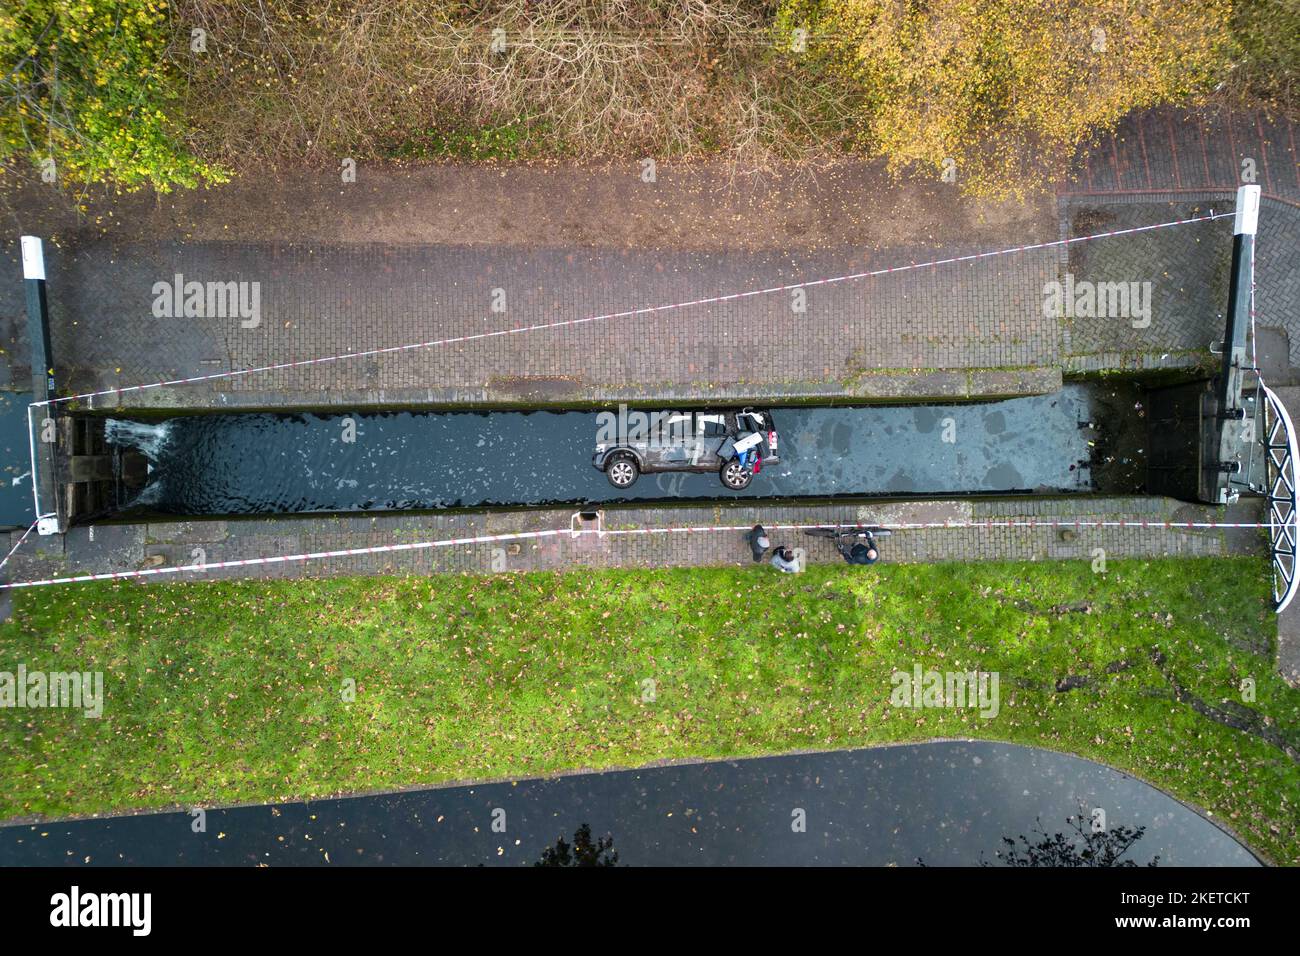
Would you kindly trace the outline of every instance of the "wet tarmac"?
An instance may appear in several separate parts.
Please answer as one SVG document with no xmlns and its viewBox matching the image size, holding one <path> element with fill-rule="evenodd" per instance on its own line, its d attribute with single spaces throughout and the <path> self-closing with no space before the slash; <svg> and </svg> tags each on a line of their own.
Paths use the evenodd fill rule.
<svg viewBox="0 0 1300 956">
<path fill-rule="evenodd" d="M 1021 860 L 1045 838 L 1062 832 L 1066 841 L 1049 855 L 1052 864 L 1077 863 L 1087 835 L 1103 846 L 1132 842 L 1120 860 L 1169 866 L 1258 865 L 1255 857 L 1224 830 L 1177 801 L 1130 776 L 1078 757 L 991 741 L 936 743 L 683 765 L 276 805 L 207 810 L 204 819 L 182 812 L 0 828 L 0 866 L 227 865 L 532 865 L 562 836 L 568 843 L 585 823 L 594 839 L 610 837 L 620 865 L 1005 865 L 1009 838 Z"/>
</svg>

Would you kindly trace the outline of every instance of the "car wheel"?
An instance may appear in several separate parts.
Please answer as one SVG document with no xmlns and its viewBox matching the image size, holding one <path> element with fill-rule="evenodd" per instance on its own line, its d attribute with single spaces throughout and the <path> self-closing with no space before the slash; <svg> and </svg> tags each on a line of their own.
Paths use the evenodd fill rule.
<svg viewBox="0 0 1300 956">
<path fill-rule="evenodd" d="M 720 471 L 720 479 L 725 486 L 732 490 L 742 490 L 750 484 L 754 473 L 738 461 L 733 460 L 723 465 Z"/>
<path fill-rule="evenodd" d="M 621 455 L 610 462 L 606 469 L 607 480 L 616 488 L 625 489 L 631 487 L 637 480 L 639 476 L 639 469 L 635 460 L 627 455 Z"/>
</svg>

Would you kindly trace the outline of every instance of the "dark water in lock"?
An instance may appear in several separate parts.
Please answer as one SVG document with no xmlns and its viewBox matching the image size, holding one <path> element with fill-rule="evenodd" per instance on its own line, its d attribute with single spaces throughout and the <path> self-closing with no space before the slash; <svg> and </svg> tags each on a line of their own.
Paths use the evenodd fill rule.
<svg viewBox="0 0 1300 956">
<path fill-rule="evenodd" d="M 0 462 L 4 463 L 0 470 L 0 526 L 27 528 L 35 521 L 35 505 L 33 497 L 28 407 L 33 398 L 31 392 L 17 393 L 0 391 Z"/>
<path fill-rule="evenodd" d="M 1095 817 L 1107 832 L 1142 827 L 1146 830 L 1121 859 L 1145 865 L 1157 857 L 1159 866 L 1258 865 L 1255 857 L 1225 831 L 1171 797 L 1120 772 L 1073 756 L 989 741 L 937 743 L 696 764 L 318 801 L 206 811 L 205 832 L 193 832 L 194 817 L 182 812 L 0 828 L 0 866 L 209 865 L 530 865 L 562 835 L 568 842 L 585 822 L 595 837 L 611 836 L 621 865 L 917 865 L 998 865 L 1003 838 L 1041 840 L 1040 831 L 1066 834 L 1071 855 L 1083 845 L 1066 818 L 1075 817 L 1089 833 Z"/>
<path fill-rule="evenodd" d="M 349 415 L 252 413 L 184 416 L 153 424 L 112 419 L 107 426 L 110 442 L 144 451 L 152 463 L 149 484 L 135 503 L 135 510 L 190 515 L 248 514 L 598 503 L 638 500 L 791 497 L 959 495 L 985 493 L 1133 492 L 1141 489 L 1143 443 L 1138 390 L 1131 386 L 1071 385 L 1052 395 L 974 404 L 854 407 L 789 407 L 772 409 L 779 436 L 780 464 L 765 467 L 746 490 L 732 493 L 715 474 L 644 474 L 632 488 L 617 491 L 591 463 L 598 427 L 597 412 L 399 412 Z"/>
</svg>

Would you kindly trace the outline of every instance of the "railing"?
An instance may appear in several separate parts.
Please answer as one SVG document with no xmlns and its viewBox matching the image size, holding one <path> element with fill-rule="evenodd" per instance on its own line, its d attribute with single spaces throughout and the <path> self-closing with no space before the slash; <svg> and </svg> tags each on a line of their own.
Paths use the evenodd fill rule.
<svg viewBox="0 0 1300 956">
<path fill-rule="evenodd" d="M 1292 422 L 1283 404 L 1273 391 L 1261 383 L 1265 397 L 1266 451 L 1270 545 L 1273 568 L 1273 592 L 1276 612 L 1280 613 L 1289 605 L 1297 589 L 1297 550 L 1296 463 L 1299 456 Z"/>
</svg>

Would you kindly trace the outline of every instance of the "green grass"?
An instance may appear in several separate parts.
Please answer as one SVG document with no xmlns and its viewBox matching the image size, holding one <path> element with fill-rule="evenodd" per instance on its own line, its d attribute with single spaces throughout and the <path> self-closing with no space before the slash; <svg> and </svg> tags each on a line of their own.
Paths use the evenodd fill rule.
<svg viewBox="0 0 1300 956">
<path fill-rule="evenodd" d="M 480 127 L 453 122 L 444 128 L 435 127 L 411 133 L 399 143 L 386 149 L 385 153 L 389 158 L 427 161 L 442 159 L 475 162 L 514 162 L 538 158 L 553 158 L 567 154 L 563 148 L 547 139 L 548 125 L 522 117 Z"/>
<path fill-rule="evenodd" d="M 884 566 L 867 573 L 817 565 L 801 576 L 780 576 L 767 567 L 256 583 L 104 584 L 16 593 L 14 619 L 0 627 L 0 669 L 103 670 L 107 700 L 102 720 L 54 709 L 0 711 L 0 756 L 6 769 L 0 817 L 85 814 L 167 806 L 286 799 L 418 784 L 644 764 L 662 759 L 727 757 L 952 737 L 1000 739 L 1077 753 L 1125 770 L 1211 812 L 1273 861 L 1300 864 L 1300 767 L 1276 746 L 1203 717 L 1175 699 L 1149 652 L 1158 646 L 1178 680 L 1210 704 L 1238 700 L 1241 678 L 1257 681 L 1256 711 L 1295 740 L 1300 726 L 1300 695 L 1277 678 L 1272 662 L 1275 624 L 1268 602 L 1267 565 L 1259 559 L 1112 561 L 1107 574 L 1092 574 L 1089 562 Z M 926 669 L 999 671 L 1002 712 L 991 720 L 970 711 L 890 708 L 890 673 L 918 662 Z M 1058 694 L 1054 681 L 1065 674 L 1091 675 L 1093 686 Z M 356 681 L 356 702 L 341 699 L 345 677 Z M 641 700 L 646 679 L 656 681 L 655 700 Z M 1122 659 L 1133 666 L 1109 675 L 1105 666 Z"/>
</svg>

